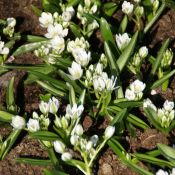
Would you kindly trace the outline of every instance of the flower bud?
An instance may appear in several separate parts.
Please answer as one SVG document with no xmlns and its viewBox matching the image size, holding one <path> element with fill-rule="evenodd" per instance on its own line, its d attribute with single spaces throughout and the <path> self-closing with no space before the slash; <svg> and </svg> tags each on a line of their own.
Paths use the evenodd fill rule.
<svg viewBox="0 0 175 175">
<path fill-rule="evenodd" d="M 37 112 L 33 112 L 32 115 L 33 119 L 39 119 L 39 116 Z"/>
<path fill-rule="evenodd" d="M 140 48 L 139 51 L 139 55 L 142 59 L 143 58 L 147 57 L 148 53 L 148 48 L 145 46 L 144 46 Z"/>
<path fill-rule="evenodd" d="M 14 129 L 20 129 L 24 128 L 26 123 L 25 124 L 25 119 L 24 118 L 17 115 L 15 116 L 13 116 L 12 119 L 11 125 L 12 125 Z"/>
<path fill-rule="evenodd" d="M 71 144 L 75 146 L 76 145 L 78 144 L 79 140 L 79 136 L 75 135 L 72 135 L 70 139 Z"/>
<path fill-rule="evenodd" d="M 115 127 L 113 126 L 108 126 L 105 130 L 104 137 L 105 135 L 105 139 L 109 139 L 113 136 L 115 131 Z"/>
<path fill-rule="evenodd" d="M 39 105 L 39 108 L 41 112 L 45 115 L 48 114 L 49 110 L 49 104 L 43 101 L 41 101 Z"/>
<path fill-rule="evenodd" d="M 72 155 L 68 152 L 66 152 L 61 155 L 61 159 L 64 161 L 68 161 L 72 159 Z"/>
<path fill-rule="evenodd" d="M 165 110 L 169 111 L 173 110 L 174 106 L 174 102 L 172 102 L 167 100 L 165 101 L 163 106 Z"/>
<path fill-rule="evenodd" d="M 141 6 L 137 6 L 134 12 L 135 15 L 139 18 L 141 18 L 144 14 L 144 8 Z"/>
<path fill-rule="evenodd" d="M 49 100 L 49 112 L 53 114 L 56 114 L 58 110 L 59 106 L 59 102 L 55 97 L 51 97 L 53 98 Z"/>
<path fill-rule="evenodd" d="M 154 0 L 153 3 L 153 11 L 156 12 L 159 6 L 159 0 Z"/>
<path fill-rule="evenodd" d="M 128 89 L 126 89 L 125 94 L 125 98 L 131 101 L 134 100 L 135 100 L 136 97 L 134 92 L 132 90 Z"/>
<path fill-rule="evenodd" d="M 94 148 L 96 146 L 99 139 L 98 135 L 93 135 L 92 137 L 91 135 L 90 141 L 94 142 L 93 143 Z"/>
<path fill-rule="evenodd" d="M 75 128 L 75 133 L 80 136 L 83 135 L 84 130 L 83 129 L 82 125 L 80 124 L 78 124 Z"/>
<path fill-rule="evenodd" d="M 168 69 L 171 64 L 173 59 L 173 53 L 171 49 L 168 49 L 164 52 L 163 57 L 161 61 L 161 67 L 166 69 L 167 67 Z"/>
<path fill-rule="evenodd" d="M 63 154 L 65 150 L 66 146 L 65 145 L 62 141 L 57 140 L 53 142 L 54 148 L 57 153 Z"/>
</svg>

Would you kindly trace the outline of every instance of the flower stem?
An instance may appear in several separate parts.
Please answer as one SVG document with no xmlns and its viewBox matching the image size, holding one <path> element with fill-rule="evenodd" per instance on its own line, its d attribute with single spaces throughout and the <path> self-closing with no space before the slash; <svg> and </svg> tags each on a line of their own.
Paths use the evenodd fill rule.
<svg viewBox="0 0 175 175">
<path fill-rule="evenodd" d="M 103 140 L 103 141 L 99 147 L 98 147 L 90 161 L 88 165 L 90 167 L 91 167 L 93 162 L 95 159 L 97 155 L 104 146 L 107 141 L 107 139 Z"/>
</svg>

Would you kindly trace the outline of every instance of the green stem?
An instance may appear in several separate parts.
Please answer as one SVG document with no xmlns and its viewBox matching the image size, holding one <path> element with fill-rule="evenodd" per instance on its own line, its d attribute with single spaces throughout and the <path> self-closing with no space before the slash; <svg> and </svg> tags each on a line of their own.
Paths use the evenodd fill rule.
<svg viewBox="0 0 175 175">
<path fill-rule="evenodd" d="M 54 152 L 53 148 L 49 148 L 48 151 L 49 156 L 52 162 L 55 166 L 59 163 L 57 158 Z"/>
<path fill-rule="evenodd" d="M 88 163 L 87 157 L 86 153 L 84 153 L 82 154 L 85 164 L 86 168 L 86 172 L 87 174 L 85 175 L 91 175 L 91 169 Z"/>
<path fill-rule="evenodd" d="M 162 4 L 157 12 L 153 18 L 146 26 L 144 30 L 144 34 L 146 34 L 155 22 L 159 17 L 165 8 L 166 7 L 165 3 L 162 3 Z"/>
<path fill-rule="evenodd" d="M 107 141 L 106 139 L 104 140 L 103 141 L 99 147 L 98 147 L 90 161 L 88 165 L 90 167 L 91 167 L 93 162 L 95 159 L 97 155 L 104 146 Z"/>
</svg>

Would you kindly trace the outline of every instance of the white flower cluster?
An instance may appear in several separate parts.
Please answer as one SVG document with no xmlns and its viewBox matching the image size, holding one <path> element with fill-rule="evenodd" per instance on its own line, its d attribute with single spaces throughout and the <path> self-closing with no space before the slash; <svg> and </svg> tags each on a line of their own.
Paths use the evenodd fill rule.
<svg viewBox="0 0 175 175">
<path fill-rule="evenodd" d="M 86 67 L 88 65 L 91 58 L 91 53 L 92 52 L 88 51 L 89 47 L 89 43 L 82 37 L 80 38 L 76 38 L 75 41 L 69 41 L 67 45 L 67 51 L 71 53 L 72 53 L 73 56 L 76 62 L 73 61 L 71 67 L 68 68 L 69 72 L 71 75 L 72 79 L 76 80 L 81 78 L 82 74 L 83 76 L 83 71 L 82 67 Z"/>
<path fill-rule="evenodd" d="M 136 101 L 141 99 L 143 95 L 143 90 L 144 90 L 146 86 L 145 83 L 142 82 L 138 80 L 135 80 L 134 82 L 130 84 L 129 88 L 126 89 L 125 94 L 125 98 L 131 101 L 133 100 Z"/>
<path fill-rule="evenodd" d="M 123 50 L 124 50 L 129 43 L 131 39 L 128 35 L 129 34 L 126 33 L 122 34 L 118 34 L 117 36 L 117 33 L 115 37 L 118 48 L 122 51 Z"/>
<path fill-rule="evenodd" d="M 157 114 L 157 118 L 156 119 L 161 126 L 161 127 L 166 128 L 168 128 L 170 125 L 175 116 L 174 104 L 175 103 L 167 100 L 166 100 L 163 105 L 163 108 L 159 108 L 157 109 L 155 105 L 152 103 L 150 99 L 146 99 L 145 101 L 144 99 L 143 107 L 145 108 L 149 107 L 153 109 L 156 113 Z"/>
<path fill-rule="evenodd" d="M 72 157 L 72 156 L 70 152 L 66 151 L 66 146 L 62 141 L 58 140 L 57 140 L 53 142 L 54 148 L 57 153 L 61 154 L 61 159 L 64 161 L 68 161 L 73 158 Z"/>
<path fill-rule="evenodd" d="M 132 59 L 131 63 L 132 65 L 133 66 L 137 68 L 135 69 L 139 68 L 143 60 L 147 57 L 148 53 L 148 48 L 146 46 L 142 46 L 139 50 L 138 53 L 136 53 Z"/>
<path fill-rule="evenodd" d="M 11 17 L 12 18 L 7 18 L 7 25 L 3 30 L 3 34 L 8 35 L 10 37 L 12 37 L 14 33 L 14 29 L 16 25 L 16 19 Z"/>
<path fill-rule="evenodd" d="M 75 122 L 78 120 L 84 109 L 83 105 L 76 106 L 78 105 L 76 104 L 75 103 L 72 107 L 69 103 L 66 108 L 66 112 L 65 116 L 57 117 L 57 115 L 54 122 L 57 128 L 60 128 L 64 129 L 67 135 L 70 135 L 70 132 L 73 132 L 69 129 L 72 128 L 72 124 L 74 127 Z"/>
<path fill-rule="evenodd" d="M 64 8 L 62 15 L 58 15 L 58 13 L 54 13 L 52 16 L 52 14 L 48 12 L 44 12 L 42 13 L 40 18 L 39 19 L 40 24 L 43 28 L 47 28 L 47 32 L 45 35 L 45 37 L 51 39 L 50 44 L 51 48 L 53 48 L 57 54 L 60 54 L 64 51 L 65 47 L 65 43 L 64 36 L 65 38 L 68 34 L 68 26 L 69 22 L 73 16 L 74 15 L 74 11 L 73 7 L 66 7 L 68 8 Z"/>
<path fill-rule="evenodd" d="M 175 168 L 173 168 L 171 173 L 169 174 L 168 172 L 161 169 L 158 170 L 155 175 L 175 175 Z"/>
<path fill-rule="evenodd" d="M 5 45 L 3 41 L 0 41 L 0 54 L 3 55 L 7 55 L 9 52 L 9 48 L 7 47 L 5 47 Z"/>
<path fill-rule="evenodd" d="M 82 125 L 78 124 L 73 130 L 72 135 L 70 139 L 71 144 L 77 148 L 82 152 L 86 152 L 87 156 L 88 154 L 88 159 L 91 160 L 94 155 L 96 151 L 95 147 L 96 148 L 98 144 L 99 139 L 98 136 L 99 135 L 94 135 L 90 137 L 91 138 L 87 140 L 87 139 L 83 137 L 83 133 L 84 131 Z M 108 126 L 105 131 L 104 134 L 104 140 L 106 140 L 110 139 L 113 135 L 115 131 L 115 127 L 113 126 Z"/>
<path fill-rule="evenodd" d="M 96 2 L 91 0 L 84 0 L 84 6 L 81 4 L 78 5 L 78 9 L 76 10 L 78 10 L 77 15 L 77 19 L 78 17 L 81 21 L 81 22 L 83 25 L 87 23 L 87 21 L 86 17 L 83 16 L 83 14 L 93 14 L 97 13 L 98 7 Z"/>
</svg>

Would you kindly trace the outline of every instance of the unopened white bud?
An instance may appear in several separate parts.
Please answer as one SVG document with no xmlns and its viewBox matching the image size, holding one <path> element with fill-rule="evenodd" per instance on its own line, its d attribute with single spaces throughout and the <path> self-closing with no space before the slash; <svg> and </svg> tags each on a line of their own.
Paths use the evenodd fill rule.
<svg viewBox="0 0 175 175">
<path fill-rule="evenodd" d="M 57 140 L 53 142 L 54 148 L 57 153 L 63 154 L 65 151 L 66 146 L 65 145 L 62 141 Z"/>
<path fill-rule="evenodd" d="M 39 130 L 40 128 L 39 121 L 36 119 L 32 119 L 30 118 L 27 124 L 27 127 L 30 132 L 35 132 Z"/>
<path fill-rule="evenodd" d="M 80 124 L 78 124 L 75 128 L 75 133 L 80 136 L 83 135 L 84 130 L 83 129 L 82 125 Z"/>
<path fill-rule="evenodd" d="M 66 152 L 61 155 L 61 159 L 64 161 L 68 161 L 72 159 L 72 155 L 68 152 Z"/>
<path fill-rule="evenodd" d="M 141 58 L 145 58 L 148 54 L 148 48 L 145 46 L 144 46 L 140 48 L 139 51 L 139 55 Z"/>
<path fill-rule="evenodd" d="M 105 139 L 109 139 L 110 138 L 114 135 L 115 129 L 115 127 L 113 126 L 108 126 L 105 130 L 104 137 L 105 135 Z"/>
</svg>

